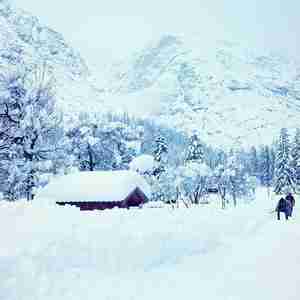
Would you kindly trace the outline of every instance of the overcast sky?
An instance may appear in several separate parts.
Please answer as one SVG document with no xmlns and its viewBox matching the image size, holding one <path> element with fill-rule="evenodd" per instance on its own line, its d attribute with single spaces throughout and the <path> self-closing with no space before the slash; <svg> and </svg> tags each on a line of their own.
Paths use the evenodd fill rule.
<svg viewBox="0 0 300 300">
<path fill-rule="evenodd" d="M 80 50 L 82 55 L 91 67 L 95 66 L 105 58 L 106 59 L 122 57 L 139 48 L 149 41 L 157 38 L 164 33 L 200 34 L 205 42 L 206 37 L 218 39 L 227 39 L 260 48 L 270 48 L 294 56 L 300 52 L 300 0 L 150 0 L 32 0 L 13 0 L 17 5 L 39 17 L 41 22 L 62 33 L 72 45 Z"/>
</svg>

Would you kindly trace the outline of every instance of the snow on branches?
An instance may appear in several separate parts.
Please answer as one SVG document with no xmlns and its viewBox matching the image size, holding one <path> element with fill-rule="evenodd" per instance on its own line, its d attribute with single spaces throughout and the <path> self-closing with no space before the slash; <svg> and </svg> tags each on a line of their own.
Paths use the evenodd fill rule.
<svg viewBox="0 0 300 300">
<path fill-rule="evenodd" d="M 61 126 L 62 120 L 55 107 L 55 94 L 53 88 L 53 81 L 47 78 L 47 73 L 45 67 L 41 69 L 36 69 L 34 73 L 30 73 L 19 69 L 9 70 L 1 72 L 0 77 L 0 144 L 1 170 L 7 170 L 7 172 L 1 172 L 2 179 L 4 184 L 4 194 L 8 199 L 13 200 L 24 195 L 29 200 L 33 198 L 33 194 L 34 188 L 38 186 L 38 174 L 44 171 L 49 163 L 59 151 L 60 147 L 60 142 L 63 137 L 63 130 Z"/>
<path fill-rule="evenodd" d="M 288 132 L 286 128 L 282 128 L 280 134 L 279 140 L 277 145 L 277 149 L 275 165 L 275 186 L 274 190 L 276 194 L 286 193 L 287 192 L 295 189 L 295 176 L 294 171 L 291 165 L 291 147 Z"/>
</svg>

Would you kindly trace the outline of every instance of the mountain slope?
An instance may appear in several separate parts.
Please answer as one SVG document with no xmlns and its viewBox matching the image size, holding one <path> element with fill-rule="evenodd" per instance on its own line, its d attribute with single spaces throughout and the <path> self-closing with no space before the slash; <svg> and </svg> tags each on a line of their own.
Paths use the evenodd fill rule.
<svg viewBox="0 0 300 300">
<path fill-rule="evenodd" d="M 300 65 L 283 57 L 270 54 L 263 54 L 253 49 L 246 49 L 237 44 L 222 41 L 207 45 L 201 42 L 201 37 L 185 38 L 171 35 L 162 37 L 159 41 L 148 46 L 141 52 L 136 54 L 128 61 L 114 66 L 111 71 L 111 77 L 108 90 L 119 98 L 132 99 L 142 107 L 152 101 L 155 105 L 155 113 L 158 121 L 189 133 L 199 131 L 205 141 L 215 144 L 229 143 L 237 144 L 250 143 L 257 144 L 270 142 L 282 126 L 291 127 L 300 126 L 298 115 L 300 107 Z"/>
<path fill-rule="evenodd" d="M 67 124 L 73 125 L 81 112 L 89 112 L 97 115 L 108 110 L 117 112 L 126 110 L 140 116 L 153 118 L 158 122 L 189 134 L 198 131 L 206 142 L 217 145 L 224 144 L 258 144 L 271 142 L 281 127 L 293 128 L 300 125 L 298 115 L 300 108 L 300 65 L 283 57 L 244 48 L 237 44 L 226 42 L 206 43 L 199 37 L 190 38 L 167 35 L 147 46 L 143 51 L 136 53 L 127 61 L 114 64 L 108 72 L 102 72 L 105 83 L 96 84 L 81 56 L 73 49 L 68 44 L 60 34 L 41 24 L 38 19 L 24 11 L 17 9 L 7 0 L 0 0 L 0 67 L 25 65 L 29 71 L 36 65 L 47 64 L 49 70 L 55 78 L 58 103 L 59 108 L 63 110 Z"/>
<path fill-rule="evenodd" d="M 26 12 L 16 8 L 7 0 L 0 0 L 0 66 L 6 68 L 11 66 L 24 67 L 30 72 L 36 66 L 47 65 L 47 70 L 55 77 L 58 105 L 64 112 L 66 117 L 66 121 L 73 121 L 81 111 L 101 111 L 101 103 L 98 92 L 94 87 L 90 78 L 90 74 L 87 66 L 77 51 L 70 47 L 61 34 L 41 24 L 37 18 Z"/>
</svg>

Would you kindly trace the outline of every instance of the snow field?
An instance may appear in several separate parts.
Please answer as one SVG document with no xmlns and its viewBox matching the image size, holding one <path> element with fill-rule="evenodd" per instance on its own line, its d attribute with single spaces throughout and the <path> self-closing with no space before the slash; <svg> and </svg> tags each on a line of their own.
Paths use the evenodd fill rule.
<svg viewBox="0 0 300 300">
<path fill-rule="evenodd" d="M 72 207 L 59 207 L 43 204 L 21 202 L 10 204 L 0 202 L 0 233 L 1 237 L 0 258 L 0 300 L 86 299 L 170 299 L 245 300 L 275 300 L 279 299 L 298 300 L 300 295 L 300 222 L 297 218 L 298 210 L 293 220 L 277 222 L 274 215 L 269 213 L 274 203 L 268 203 L 259 193 L 257 202 L 234 209 L 230 208 L 224 211 L 216 209 L 215 205 L 184 209 L 158 208 L 121 210 L 115 209 L 102 212 L 82 212 Z"/>
</svg>

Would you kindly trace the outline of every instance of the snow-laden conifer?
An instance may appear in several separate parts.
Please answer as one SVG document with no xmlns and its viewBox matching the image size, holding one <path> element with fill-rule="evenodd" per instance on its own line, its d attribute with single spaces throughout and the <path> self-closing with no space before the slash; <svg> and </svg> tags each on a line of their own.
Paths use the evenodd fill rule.
<svg viewBox="0 0 300 300">
<path fill-rule="evenodd" d="M 295 137 L 292 145 L 291 154 L 292 159 L 291 164 L 292 169 L 293 167 L 293 173 L 295 177 L 295 182 L 297 190 L 299 190 L 300 188 L 300 131 L 299 127 L 296 131 Z"/>
<path fill-rule="evenodd" d="M 291 147 L 289 139 L 289 135 L 286 128 L 282 128 L 280 134 L 279 141 L 278 141 L 276 157 L 275 164 L 275 186 L 274 190 L 276 194 L 285 193 L 289 191 L 294 190 L 295 186 L 295 178 L 292 166 L 291 165 Z"/>
</svg>

